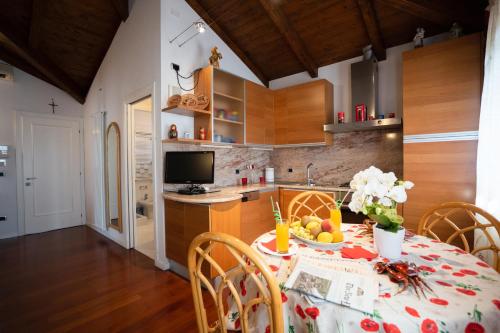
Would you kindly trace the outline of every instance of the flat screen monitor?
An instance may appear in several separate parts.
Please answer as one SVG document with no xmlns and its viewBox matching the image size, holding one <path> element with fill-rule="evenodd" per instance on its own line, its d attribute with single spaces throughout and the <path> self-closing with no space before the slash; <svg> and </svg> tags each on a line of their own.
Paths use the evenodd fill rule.
<svg viewBox="0 0 500 333">
<path fill-rule="evenodd" d="M 177 151 L 175 152 L 166 152 L 165 163 L 165 183 L 176 184 L 210 184 L 214 183 L 214 151 L 197 151 L 181 152 Z"/>
</svg>

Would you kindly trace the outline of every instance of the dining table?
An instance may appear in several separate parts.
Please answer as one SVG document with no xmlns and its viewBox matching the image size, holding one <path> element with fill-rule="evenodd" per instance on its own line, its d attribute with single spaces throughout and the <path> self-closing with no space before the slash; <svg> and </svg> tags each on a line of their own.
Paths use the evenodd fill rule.
<svg viewBox="0 0 500 333">
<path fill-rule="evenodd" d="M 347 251 L 319 247 L 302 241 L 291 236 L 290 243 L 296 245 L 296 252 L 289 256 L 278 256 L 265 253 L 259 249 L 259 244 L 275 236 L 275 231 L 270 231 L 260 236 L 252 243 L 252 247 L 260 254 L 274 273 L 281 292 L 284 326 L 284 332 L 290 333 L 377 332 L 395 333 L 400 332 L 444 333 L 461 332 L 469 333 L 490 332 L 500 332 L 500 274 L 487 263 L 455 246 L 447 244 L 438 240 L 418 235 L 408 235 L 403 242 L 401 261 L 415 264 L 418 268 L 419 275 L 432 290 L 423 295 L 417 296 L 411 287 L 401 292 L 399 284 L 392 282 L 388 275 L 377 275 L 379 282 L 378 298 L 374 301 L 373 312 L 368 313 L 327 301 L 315 301 L 298 291 L 286 288 L 285 284 L 293 269 L 293 262 L 300 257 L 315 258 L 319 261 L 326 258 L 338 258 L 348 265 L 362 263 L 373 266 L 378 262 L 389 262 L 388 259 L 378 256 L 372 234 L 367 232 L 363 224 L 343 224 L 344 241 L 343 248 L 361 249 L 374 255 L 365 258 L 351 259 L 344 255 Z M 266 333 L 270 332 L 268 314 L 264 305 L 254 305 L 249 312 L 249 325 L 251 332 Z M 258 296 L 258 290 L 250 275 L 240 275 L 232 278 L 243 303 Z M 235 302 L 228 297 L 227 328 L 235 331 L 241 329 L 239 314 Z"/>
</svg>

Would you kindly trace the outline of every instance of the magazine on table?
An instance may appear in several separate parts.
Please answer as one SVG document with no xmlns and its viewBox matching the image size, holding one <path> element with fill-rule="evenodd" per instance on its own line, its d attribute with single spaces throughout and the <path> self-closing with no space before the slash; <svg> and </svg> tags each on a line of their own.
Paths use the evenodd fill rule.
<svg viewBox="0 0 500 333">
<path fill-rule="evenodd" d="M 378 296 L 379 282 L 378 276 L 369 265 L 350 261 L 349 263 L 341 259 L 329 259 L 309 258 L 306 256 L 300 256 L 297 260 L 290 276 L 285 284 L 285 287 L 306 294 L 310 300 L 314 301 L 320 299 L 372 314 L 375 300 Z"/>
</svg>

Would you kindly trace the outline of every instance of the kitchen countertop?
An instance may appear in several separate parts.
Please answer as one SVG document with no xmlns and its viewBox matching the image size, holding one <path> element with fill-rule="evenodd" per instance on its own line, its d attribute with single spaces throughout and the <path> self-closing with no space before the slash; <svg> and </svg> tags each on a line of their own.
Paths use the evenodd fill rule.
<svg viewBox="0 0 500 333">
<path fill-rule="evenodd" d="M 220 187 L 218 192 L 214 192 L 195 195 L 186 195 L 175 192 L 164 192 L 163 195 L 165 199 L 186 203 L 199 204 L 209 204 L 227 202 L 241 199 L 243 197 L 243 193 L 255 191 L 267 192 L 268 191 L 273 191 L 279 188 L 302 190 L 333 191 L 341 191 L 346 192 L 348 188 L 331 185 L 308 186 L 303 184 L 295 183 L 279 183 L 261 184 L 257 184 L 241 186 Z"/>
</svg>

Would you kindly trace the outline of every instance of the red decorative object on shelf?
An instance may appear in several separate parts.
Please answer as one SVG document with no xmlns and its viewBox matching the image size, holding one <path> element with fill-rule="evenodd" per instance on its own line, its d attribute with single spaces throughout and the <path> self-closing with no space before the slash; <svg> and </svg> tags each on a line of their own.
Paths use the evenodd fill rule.
<svg viewBox="0 0 500 333">
<path fill-rule="evenodd" d="M 357 104 L 355 107 L 356 120 L 357 122 L 362 121 L 366 121 L 366 105 L 364 104 Z"/>
</svg>

